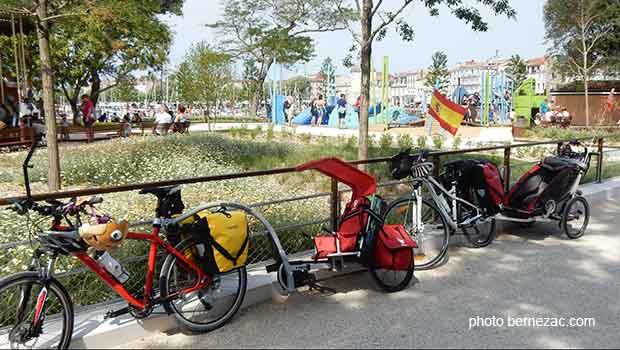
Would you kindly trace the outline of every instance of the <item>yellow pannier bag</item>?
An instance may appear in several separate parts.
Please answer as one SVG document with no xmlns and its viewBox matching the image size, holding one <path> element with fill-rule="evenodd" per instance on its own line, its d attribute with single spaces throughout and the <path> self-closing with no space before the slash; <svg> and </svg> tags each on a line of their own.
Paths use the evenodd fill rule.
<svg viewBox="0 0 620 350">
<path fill-rule="evenodd" d="M 199 256 L 198 261 L 205 272 L 214 274 L 227 272 L 246 265 L 248 256 L 249 244 L 248 223 L 246 214 L 244 212 L 236 211 L 229 212 L 221 210 L 213 213 L 207 211 L 201 212 L 194 216 L 191 221 L 191 236 L 198 241 L 205 244 L 206 248 L 202 254 L 196 254 Z M 186 219 L 181 224 L 190 224 L 190 219 Z M 199 252 L 191 252 L 195 254 Z"/>
</svg>

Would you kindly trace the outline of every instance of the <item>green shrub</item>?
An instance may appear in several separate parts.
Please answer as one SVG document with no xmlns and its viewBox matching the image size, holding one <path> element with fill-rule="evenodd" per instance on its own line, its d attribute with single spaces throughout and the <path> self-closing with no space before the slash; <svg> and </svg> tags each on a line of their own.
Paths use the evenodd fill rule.
<svg viewBox="0 0 620 350">
<path fill-rule="evenodd" d="M 453 150 L 459 150 L 462 143 L 462 138 L 460 136 L 456 136 L 453 141 L 453 142 L 452 146 Z"/>
<path fill-rule="evenodd" d="M 426 148 L 427 142 L 427 137 L 424 135 L 423 135 L 419 137 L 418 136 L 417 143 L 418 148 L 422 149 Z"/>
<path fill-rule="evenodd" d="M 246 137 L 248 134 L 248 127 L 246 123 L 242 123 L 239 128 L 239 136 L 242 137 Z"/>
<path fill-rule="evenodd" d="M 441 135 L 436 135 L 433 137 L 433 141 L 434 149 L 439 150 L 443 149 L 442 148 L 443 143 L 443 139 Z"/>
<path fill-rule="evenodd" d="M 374 147 L 374 146 L 376 142 L 375 136 L 373 135 L 369 135 L 368 138 L 368 147 L 369 149 Z"/>
<path fill-rule="evenodd" d="M 410 135 L 406 134 L 401 134 L 397 136 L 397 144 L 400 149 L 404 150 L 412 148 L 413 144 L 413 141 Z"/>
<path fill-rule="evenodd" d="M 392 147 L 393 141 L 391 134 L 386 132 L 387 133 L 383 133 L 379 141 L 379 144 L 380 148 L 384 148 L 383 149 Z"/>
<path fill-rule="evenodd" d="M 261 134 L 262 133 L 262 129 L 259 125 L 257 128 L 251 129 L 248 131 L 251 139 L 254 140 L 258 137 L 257 136 Z"/>
<path fill-rule="evenodd" d="M 345 148 L 351 150 L 353 149 L 357 149 L 358 145 L 358 141 L 357 137 L 352 135 L 347 140 L 345 146 Z"/>
<path fill-rule="evenodd" d="M 307 133 L 301 133 L 303 134 L 299 134 L 299 136 L 298 136 L 301 142 L 305 144 L 309 144 L 310 143 L 312 139 L 312 135 Z"/>
<path fill-rule="evenodd" d="M 275 137 L 274 128 L 273 130 L 273 125 L 270 124 L 267 128 L 266 131 L 266 139 L 270 141 L 274 139 Z"/>
</svg>

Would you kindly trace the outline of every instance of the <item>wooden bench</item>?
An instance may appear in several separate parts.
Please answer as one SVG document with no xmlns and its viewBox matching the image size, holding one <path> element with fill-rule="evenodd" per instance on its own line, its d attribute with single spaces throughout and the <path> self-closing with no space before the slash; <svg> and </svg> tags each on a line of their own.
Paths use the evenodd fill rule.
<svg viewBox="0 0 620 350">
<path fill-rule="evenodd" d="M 115 133 L 111 134 L 105 135 L 104 139 L 110 139 L 121 135 L 121 123 L 95 123 L 93 133 L 95 135 L 103 133 Z M 63 127 L 62 124 L 57 124 L 57 128 L 59 139 L 65 141 L 70 141 L 70 134 L 86 134 L 87 130 L 84 126 L 80 125 L 72 125 L 66 128 Z M 100 137 L 94 139 L 102 139 L 101 135 Z"/>
<path fill-rule="evenodd" d="M 94 123 L 94 134 L 109 133 L 115 133 L 113 134 L 108 134 L 105 138 L 109 139 L 122 136 L 122 124 L 115 122 L 113 123 Z M 57 124 L 58 135 L 61 140 L 70 140 L 65 136 L 72 134 L 86 134 L 87 130 L 84 126 L 78 125 L 72 125 L 65 129 L 63 128 L 62 124 Z M 132 123 L 132 130 L 140 130 L 140 135 L 151 134 L 156 122 L 149 120 L 148 121 L 136 122 Z M 168 126 L 169 132 L 171 131 L 170 125 Z M 187 132 L 187 129 L 182 131 Z M 101 137 L 97 138 L 101 140 Z"/>
<path fill-rule="evenodd" d="M 0 130 L 0 147 L 16 147 L 28 145 L 32 144 L 32 143 L 35 138 L 35 128 L 10 128 L 6 129 Z"/>
</svg>

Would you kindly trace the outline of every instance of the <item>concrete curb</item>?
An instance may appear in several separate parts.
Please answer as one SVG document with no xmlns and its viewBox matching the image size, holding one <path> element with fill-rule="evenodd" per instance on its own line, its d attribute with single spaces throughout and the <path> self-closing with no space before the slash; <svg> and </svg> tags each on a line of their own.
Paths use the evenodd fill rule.
<svg viewBox="0 0 620 350">
<path fill-rule="evenodd" d="M 141 337 L 146 337 L 155 332 L 165 332 L 178 328 L 178 324 L 173 315 L 167 315 L 162 307 L 157 308 L 150 317 L 138 321 L 128 314 L 104 321 L 104 316 L 107 311 L 120 309 L 126 306 L 127 302 L 116 302 L 97 306 L 76 314 L 75 327 L 71 347 L 75 349 L 94 349 L 109 348 L 121 345 Z M 248 271 L 248 282 L 247 291 L 241 309 L 271 299 L 271 285 L 275 278 L 275 274 L 268 274 L 263 267 Z"/>
</svg>

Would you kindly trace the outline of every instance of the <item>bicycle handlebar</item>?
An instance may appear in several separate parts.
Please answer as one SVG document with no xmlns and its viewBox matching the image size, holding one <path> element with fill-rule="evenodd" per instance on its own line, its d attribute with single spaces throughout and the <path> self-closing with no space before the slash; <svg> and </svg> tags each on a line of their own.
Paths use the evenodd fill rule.
<svg viewBox="0 0 620 350">
<path fill-rule="evenodd" d="M 40 205 L 33 201 L 28 199 L 15 203 L 11 208 L 20 215 L 24 215 L 29 211 L 33 211 L 45 216 L 53 216 L 70 215 L 75 216 L 84 211 L 88 207 L 94 207 L 94 205 L 99 204 L 103 202 L 103 198 L 99 197 L 93 197 L 88 200 L 83 202 L 78 205 L 76 203 L 76 198 L 72 198 L 69 202 L 65 203 L 57 200 L 47 200 L 46 202 L 51 205 Z"/>
</svg>

